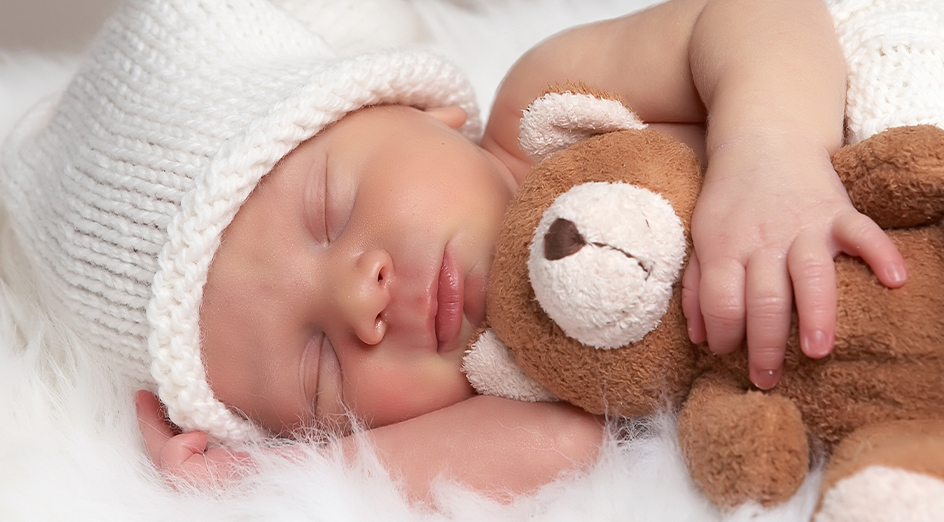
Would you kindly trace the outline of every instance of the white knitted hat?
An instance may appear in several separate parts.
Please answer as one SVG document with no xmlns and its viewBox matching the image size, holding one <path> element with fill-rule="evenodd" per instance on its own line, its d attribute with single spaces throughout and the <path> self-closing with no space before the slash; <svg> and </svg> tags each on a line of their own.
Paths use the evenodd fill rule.
<svg viewBox="0 0 944 522">
<path fill-rule="evenodd" d="M 849 144 L 855 144 L 890 127 L 921 124 L 932 124 L 944 128 L 944 0 L 825 0 L 832 15 L 845 55 L 849 74 L 846 110 L 846 139 Z"/>
<path fill-rule="evenodd" d="M 461 131 L 472 140 L 478 137 L 480 125 L 471 87 L 455 68 L 433 55 L 414 51 L 386 51 L 339 60 L 319 37 L 266 0 L 131 0 L 106 24 L 86 62 L 58 101 L 33 110 L 8 139 L 3 151 L 0 186 L 13 228 L 38 268 L 50 277 L 90 343 L 100 349 L 108 362 L 138 385 L 158 392 L 172 420 L 186 430 L 201 430 L 223 443 L 238 444 L 266 436 L 262 429 L 219 403 L 208 386 L 200 351 L 199 309 L 208 269 L 223 231 L 259 180 L 288 152 L 349 112 L 370 104 L 394 103 L 421 107 L 460 105 L 471 117 Z"/>
</svg>

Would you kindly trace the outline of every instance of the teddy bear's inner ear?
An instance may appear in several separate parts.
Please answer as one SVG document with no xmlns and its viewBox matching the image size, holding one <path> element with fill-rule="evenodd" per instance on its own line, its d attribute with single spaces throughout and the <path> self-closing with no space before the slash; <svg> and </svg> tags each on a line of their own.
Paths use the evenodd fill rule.
<svg viewBox="0 0 944 522">
<path fill-rule="evenodd" d="M 590 136 L 621 130 L 647 128 L 637 115 L 619 101 L 615 99 L 606 98 L 604 94 L 589 93 L 584 89 L 570 89 L 562 91 L 553 90 L 536 99 L 524 113 L 520 123 L 519 138 L 521 148 L 537 163 L 550 155 Z"/>
</svg>

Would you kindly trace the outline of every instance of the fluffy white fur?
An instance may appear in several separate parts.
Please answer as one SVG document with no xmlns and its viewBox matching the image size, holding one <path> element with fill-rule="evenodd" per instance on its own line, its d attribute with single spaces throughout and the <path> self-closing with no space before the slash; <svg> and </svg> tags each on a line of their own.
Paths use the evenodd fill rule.
<svg viewBox="0 0 944 522">
<path fill-rule="evenodd" d="M 145 459 L 135 422 L 131 394 L 109 385 L 109 379 L 82 357 L 82 340 L 72 335 L 35 278 L 17 256 L 17 248 L 4 227 L 0 233 L 0 511 L 0 520 L 15 522 L 37 521 L 300 520 L 350 521 L 517 520 L 583 520 L 796 521 L 809 519 L 820 474 L 814 473 L 794 500 L 772 511 L 749 505 L 731 513 L 719 513 L 694 489 L 676 448 L 672 419 L 662 417 L 627 431 L 619 442 L 609 441 L 598 464 L 587 474 L 568 476 L 511 505 L 498 505 L 445 481 L 434 493 L 439 510 L 408 505 L 399 494 L 395 483 L 368 454 L 353 467 L 314 450 L 296 463 L 278 459 L 262 461 L 261 472 L 222 491 L 171 491 Z M 575 23 L 616 15 L 648 5 L 652 0 L 506 0 L 411 0 L 404 2 L 371 2 L 394 9 L 413 9 L 408 19 L 419 20 L 421 31 L 384 33 L 391 43 L 411 43 L 433 47 L 454 58 L 472 77 L 486 109 L 502 74 L 524 50 L 543 37 Z M 9 55 L 0 58 L 0 137 L 6 134 L 15 118 L 33 102 L 60 89 L 77 63 L 76 55 L 63 57 Z M 384 16 L 383 9 L 374 9 L 372 16 Z"/>
</svg>

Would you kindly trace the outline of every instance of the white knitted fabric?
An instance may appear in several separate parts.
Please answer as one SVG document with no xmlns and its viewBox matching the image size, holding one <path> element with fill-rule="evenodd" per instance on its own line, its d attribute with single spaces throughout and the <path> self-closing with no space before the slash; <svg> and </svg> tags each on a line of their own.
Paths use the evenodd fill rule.
<svg viewBox="0 0 944 522">
<path fill-rule="evenodd" d="M 944 0 L 825 0 L 835 21 L 838 35 L 845 53 L 849 74 L 846 113 L 846 142 L 854 144 L 890 127 L 930 123 L 944 128 Z"/>
<path fill-rule="evenodd" d="M 358 53 L 373 49 L 409 45 L 418 45 L 428 42 L 430 37 L 418 12 L 414 0 L 270 0 L 276 5 L 284 9 L 317 33 L 339 54 L 346 55 Z"/>
<path fill-rule="evenodd" d="M 475 140 L 481 130 L 471 87 L 455 68 L 436 57 L 422 52 L 390 51 L 338 59 L 319 37 L 281 10 L 262 0 L 131 0 L 106 24 L 87 60 L 60 99 L 33 110 L 5 143 L 0 170 L 0 190 L 15 231 L 39 270 L 48 275 L 90 342 L 100 348 L 105 360 L 136 385 L 157 391 L 172 420 L 186 430 L 202 430 L 218 441 L 235 445 L 264 437 L 262 429 L 220 404 L 208 386 L 201 358 L 198 313 L 208 269 L 222 233 L 255 185 L 286 153 L 350 111 L 369 104 L 396 103 L 421 107 L 459 105 L 471 116 L 462 133 Z"/>
</svg>

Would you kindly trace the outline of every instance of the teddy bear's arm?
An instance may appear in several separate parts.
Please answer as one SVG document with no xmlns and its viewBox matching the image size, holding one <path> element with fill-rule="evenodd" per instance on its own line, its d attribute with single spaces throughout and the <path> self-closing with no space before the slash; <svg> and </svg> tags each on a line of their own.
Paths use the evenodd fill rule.
<svg viewBox="0 0 944 522">
<path fill-rule="evenodd" d="M 940 222 L 944 214 L 944 130 L 934 126 L 924 125 L 889 129 L 858 144 L 840 149 L 833 158 L 834 167 L 842 180 L 856 209 L 867 215 L 883 228 L 900 228 L 917 226 Z"/>
<path fill-rule="evenodd" d="M 719 506 L 734 507 L 752 499 L 766 505 L 772 505 L 788 499 L 796 492 L 808 472 L 809 462 L 807 435 L 799 412 L 793 403 L 784 397 L 753 391 L 745 391 L 745 387 L 732 378 L 708 373 L 696 382 L 679 416 L 679 442 L 693 479 L 707 496 Z"/>
</svg>

